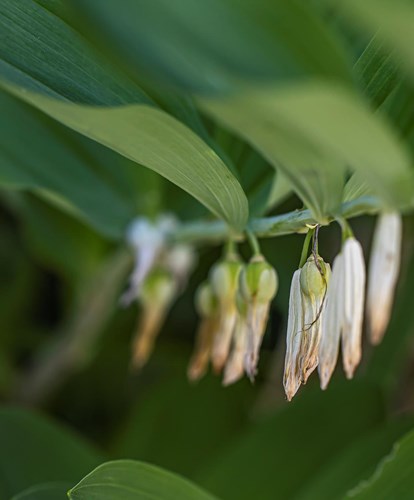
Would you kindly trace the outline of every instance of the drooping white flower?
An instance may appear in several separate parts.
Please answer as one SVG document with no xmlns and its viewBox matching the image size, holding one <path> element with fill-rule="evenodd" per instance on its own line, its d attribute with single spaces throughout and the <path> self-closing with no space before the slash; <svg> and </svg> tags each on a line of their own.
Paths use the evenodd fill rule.
<svg viewBox="0 0 414 500">
<path fill-rule="evenodd" d="M 210 282 L 214 293 L 218 300 L 219 316 L 219 321 L 216 333 L 214 337 L 212 351 L 212 362 L 214 371 L 217 373 L 221 372 L 227 360 L 229 353 L 233 334 L 238 314 L 236 300 L 240 273 L 243 267 L 237 256 L 230 256 L 229 258 L 216 264 L 213 267 L 210 274 Z"/>
<path fill-rule="evenodd" d="M 362 248 L 360 244 L 353 236 L 345 240 L 343 247 L 343 277 L 344 287 L 343 291 L 344 301 L 344 306 L 342 320 L 342 353 L 344 370 L 348 379 L 352 378 L 355 370 L 359 363 L 361 358 L 362 331 L 364 311 L 365 283 L 365 263 Z"/>
<path fill-rule="evenodd" d="M 287 331 L 286 346 L 286 352 L 283 384 L 288 401 L 290 401 L 299 389 L 302 381 L 302 376 L 300 368 L 299 357 L 300 342 L 302 329 L 302 295 L 300 285 L 300 268 L 293 275 L 290 291 Z"/>
<path fill-rule="evenodd" d="M 371 256 L 369 266 L 367 298 L 367 316 L 369 332 L 369 337 L 372 344 L 379 344 L 383 337 L 390 318 L 395 288 L 398 276 L 400 264 L 402 229 L 402 222 L 400 214 L 396 212 L 389 212 L 380 215 L 375 230 Z"/>
<path fill-rule="evenodd" d="M 306 383 L 308 378 L 318 365 L 318 349 L 321 336 L 327 288 L 330 277 L 330 266 L 324 262 L 322 258 L 318 256 L 317 260 L 312 254 L 301 270 L 300 277 L 300 285 L 302 296 L 303 321 L 300 346 L 299 357 L 300 368 L 302 376 L 302 382 Z"/>
<path fill-rule="evenodd" d="M 332 275 L 327 292 L 325 313 L 322 320 L 322 334 L 319 347 L 319 358 L 318 371 L 322 389 L 325 390 L 327 387 L 337 362 L 339 351 L 341 333 L 343 321 L 344 299 L 343 256 L 340 252 L 333 261 Z"/>
<path fill-rule="evenodd" d="M 153 350 L 156 339 L 164 322 L 166 316 L 177 293 L 177 284 L 171 274 L 161 269 L 154 269 L 145 279 L 140 289 L 139 296 L 140 303 L 142 307 L 139 319 L 137 331 L 133 339 L 131 367 L 135 369 L 140 369 L 146 364 Z"/>
<path fill-rule="evenodd" d="M 232 348 L 224 369 L 223 385 L 227 386 L 236 382 L 244 376 L 244 362 L 247 346 L 248 327 L 247 318 L 247 306 L 239 294 L 237 299 L 238 313 L 233 335 Z"/>
<path fill-rule="evenodd" d="M 248 265 L 244 268 L 240 275 L 240 292 L 247 305 L 247 322 L 248 328 L 246 352 L 244 361 L 246 373 L 253 382 L 256 375 L 260 349 L 268 319 L 270 304 L 276 294 L 278 286 L 278 277 L 274 268 L 266 261 L 261 254 L 252 258 Z"/>
<path fill-rule="evenodd" d="M 196 335 L 196 341 L 194 350 L 188 366 L 187 373 L 188 379 L 193 382 L 197 381 L 205 375 L 210 361 L 214 337 L 217 331 L 218 325 L 218 303 L 216 297 L 209 282 L 205 282 L 197 289 L 195 300 L 196 309 L 199 314 L 201 319 Z"/>
</svg>

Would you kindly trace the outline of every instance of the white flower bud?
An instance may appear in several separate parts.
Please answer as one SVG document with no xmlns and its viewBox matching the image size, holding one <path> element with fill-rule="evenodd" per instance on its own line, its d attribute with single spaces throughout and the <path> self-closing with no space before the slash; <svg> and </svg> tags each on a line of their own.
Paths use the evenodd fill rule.
<svg viewBox="0 0 414 500">
<path fill-rule="evenodd" d="M 267 323 L 271 300 L 273 299 L 277 291 L 278 283 L 278 279 L 276 271 L 268 264 L 262 256 L 255 256 L 243 270 L 240 276 L 240 291 L 243 298 L 247 304 L 247 322 L 248 326 L 247 347 L 245 358 L 245 370 L 250 379 L 253 380 L 256 374 L 260 348 Z"/>
<path fill-rule="evenodd" d="M 342 355 L 344 368 L 347 378 L 352 378 L 355 370 L 361 359 L 361 346 L 364 304 L 365 284 L 365 265 L 362 248 L 358 241 L 352 237 L 346 240 L 343 246 L 343 251 L 344 303 L 342 331 Z"/>
<path fill-rule="evenodd" d="M 389 321 L 400 264 L 402 229 L 402 223 L 401 216 L 395 212 L 390 213 L 384 213 L 379 216 L 375 231 L 369 267 L 367 299 L 367 316 L 369 331 L 369 337 L 372 344 L 379 344 L 383 337 Z"/>
<path fill-rule="evenodd" d="M 308 378 L 318 365 L 318 349 L 322 331 L 321 326 L 324 313 L 326 296 L 328 283 L 330 276 L 330 266 L 324 262 L 322 258 L 318 257 L 317 262 L 312 254 L 301 270 L 300 275 L 300 284 L 302 295 L 303 322 L 299 355 L 299 360 L 302 377 L 302 382 L 306 383 Z"/>
<path fill-rule="evenodd" d="M 293 275 L 290 291 L 287 331 L 286 346 L 286 352 L 284 374 L 283 384 L 288 401 L 290 401 L 299 389 L 302 379 L 299 363 L 299 357 L 300 343 L 302 331 L 302 296 L 300 284 L 300 275 L 301 271 L 298 268 Z"/>
<path fill-rule="evenodd" d="M 340 339 L 343 321 L 344 299 L 343 257 L 341 253 L 336 256 L 333 265 L 332 276 L 328 286 L 326 301 L 325 312 L 322 319 L 322 333 L 319 348 L 319 358 L 318 371 L 322 390 L 326 389 L 336 365 L 338 359 Z"/>
<path fill-rule="evenodd" d="M 220 372 L 224 366 L 228 357 L 233 333 L 235 327 L 237 316 L 236 296 L 238 288 L 238 284 L 239 276 L 243 266 L 242 263 L 236 260 L 225 260 L 215 265 L 212 269 L 210 275 L 210 282 L 219 304 L 219 323 L 217 332 L 214 338 L 212 352 L 212 361 L 215 372 Z"/>
</svg>

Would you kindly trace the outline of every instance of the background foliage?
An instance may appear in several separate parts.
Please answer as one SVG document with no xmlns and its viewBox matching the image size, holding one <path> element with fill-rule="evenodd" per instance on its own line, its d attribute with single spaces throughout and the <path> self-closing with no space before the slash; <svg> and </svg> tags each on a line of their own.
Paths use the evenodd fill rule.
<svg viewBox="0 0 414 500">
<path fill-rule="evenodd" d="M 105 0 L 0 0 L 0 397 L 0 499 L 63 499 L 68 491 L 71 499 L 201 498 L 252 499 L 412 498 L 414 457 L 413 344 L 414 225 L 410 212 L 414 199 L 413 43 L 414 5 L 410 0 L 294 0 L 175 0 Z M 220 254 L 219 244 L 198 244 L 200 260 L 188 286 L 169 315 L 153 358 L 143 371 L 135 375 L 129 371 L 130 340 L 136 326 L 137 306 L 119 310 L 118 301 L 132 263 L 123 243 L 125 229 L 134 216 L 173 212 L 183 221 L 223 219 L 234 232 L 241 232 L 249 219 L 307 208 L 320 224 L 346 212 L 353 202 L 361 214 L 391 208 L 403 211 L 405 227 L 402 270 L 393 318 L 383 344 L 374 351 L 367 345 L 355 382 L 344 382 L 340 374 L 324 394 L 312 380 L 290 405 L 284 399 L 281 384 L 289 280 L 299 260 L 303 237 L 296 234 L 263 241 L 263 253 L 277 269 L 281 280 L 264 343 L 259 379 L 253 387 L 246 380 L 226 389 L 211 374 L 194 387 L 184 377 L 197 320 L 192 302 L 195 289 Z M 339 230 L 333 225 L 321 230 L 320 251 L 328 262 L 339 251 Z M 368 256 L 373 222 L 367 215 L 351 222 Z M 247 258 L 250 250 L 242 244 L 241 251 Z"/>
</svg>

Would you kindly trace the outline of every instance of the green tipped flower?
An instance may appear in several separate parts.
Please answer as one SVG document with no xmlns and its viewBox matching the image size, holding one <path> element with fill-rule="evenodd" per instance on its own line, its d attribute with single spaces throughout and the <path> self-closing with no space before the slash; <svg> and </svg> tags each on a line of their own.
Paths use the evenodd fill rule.
<svg viewBox="0 0 414 500">
<path fill-rule="evenodd" d="M 260 348 L 267 323 L 270 305 L 271 301 L 277 293 L 278 283 L 278 277 L 274 268 L 261 255 L 253 257 L 249 263 L 243 270 L 240 276 L 240 289 L 241 295 L 247 304 L 247 320 L 248 330 L 245 362 L 245 370 L 250 379 L 253 380 L 256 374 Z"/>
<path fill-rule="evenodd" d="M 318 256 L 316 260 L 313 255 L 310 256 L 300 272 L 300 285 L 302 296 L 303 319 L 301 345 L 299 356 L 300 369 L 303 383 L 306 383 L 309 376 L 315 369 L 318 364 L 318 349 L 322 330 L 321 328 L 328 283 L 330 276 L 330 266 L 324 262 L 322 258 Z"/>
<path fill-rule="evenodd" d="M 327 290 L 330 277 L 330 266 L 324 262 L 320 256 L 316 258 L 312 255 L 301 269 L 296 270 L 293 276 L 290 294 L 286 344 L 287 344 L 284 373 L 284 384 L 285 392 L 289 401 L 293 398 L 302 383 L 306 383 L 309 376 L 318 364 L 318 350 L 321 337 Z"/>
<path fill-rule="evenodd" d="M 233 333 L 237 318 L 237 312 L 236 297 L 238 289 L 239 278 L 243 265 L 236 256 L 222 261 L 214 265 L 210 273 L 210 281 L 212 289 L 218 301 L 219 315 L 219 322 L 217 332 L 213 341 L 212 354 L 212 359 L 213 367 L 216 372 L 220 372 L 223 368 L 228 358 Z"/>
</svg>

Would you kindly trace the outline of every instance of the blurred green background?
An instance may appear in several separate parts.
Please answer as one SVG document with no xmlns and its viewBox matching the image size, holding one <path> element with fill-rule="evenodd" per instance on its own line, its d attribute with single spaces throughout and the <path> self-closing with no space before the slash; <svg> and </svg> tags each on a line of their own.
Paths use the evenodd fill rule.
<svg viewBox="0 0 414 500">
<path fill-rule="evenodd" d="M 50 498 L 56 498 L 98 465 L 112 459 L 132 459 L 151 463 L 186 477 L 221 499 L 337 499 L 354 490 L 356 498 L 414 498 L 414 434 L 413 362 L 414 220 L 411 214 L 414 92 L 412 54 L 414 11 L 412 2 L 340 2 L 236 1 L 96 1 L 24 0 L 13 3 L 0 0 L 0 397 L 0 500 L 7 499 L 34 485 L 50 482 Z M 281 214 L 305 207 L 317 218 L 327 216 L 345 200 L 343 185 L 353 171 L 359 172 L 361 193 L 370 197 L 366 212 L 389 204 L 404 211 L 404 237 L 401 272 L 392 319 L 383 343 L 375 349 L 364 342 L 363 361 L 353 381 L 346 381 L 339 366 L 327 392 L 321 392 L 315 375 L 289 404 L 281 387 L 290 279 L 299 262 L 304 236 L 297 234 L 262 240 L 262 252 L 279 273 L 280 285 L 263 343 L 258 377 L 254 386 L 245 380 L 225 389 L 211 373 L 195 385 L 187 381 L 186 370 L 198 321 L 193 303 L 194 292 L 222 251 L 219 243 L 196 243 L 199 260 L 188 285 L 168 315 L 150 363 L 138 374 L 129 370 L 131 341 L 139 318 L 139 307 L 120 308 L 118 303 L 133 263 L 123 238 L 127 225 L 137 214 L 152 218 L 163 212 L 176 214 L 181 221 L 209 220 L 219 211 L 203 191 L 199 196 L 167 172 L 181 161 L 172 149 L 166 174 L 139 142 L 141 121 L 132 122 L 133 105 L 153 107 L 185 125 L 206 146 L 205 162 L 214 154 L 240 186 L 231 194 L 242 206 L 245 192 L 252 218 Z M 340 248 L 340 228 L 333 224 L 320 230 L 319 252 L 330 263 Z M 375 219 L 367 214 L 350 221 L 368 260 Z M 274 123 L 254 98 L 263 90 L 275 89 Z M 372 476 L 381 462 L 403 438 L 395 461 L 377 472 L 376 480 L 358 492 L 353 489 Z M 290 115 L 277 100 L 289 96 L 304 106 Z M 241 96 L 230 108 L 214 108 L 214 99 Z M 224 202 L 223 218 L 233 226 L 236 216 Z M 203 184 L 201 177 L 205 163 L 193 168 L 196 184 Z M 279 138 L 275 148 L 266 138 L 266 126 Z M 168 137 L 160 133 L 154 148 L 154 157 Z M 102 114 L 92 119 L 86 106 L 98 106 Z M 243 242 L 239 251 L 248 260 L 250 249 Z"/>
</svg>

